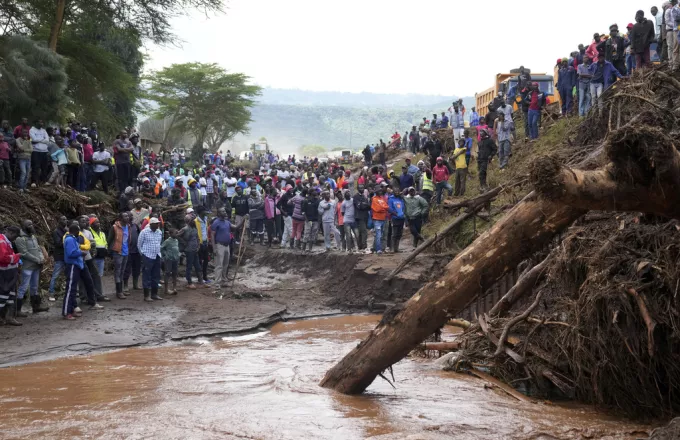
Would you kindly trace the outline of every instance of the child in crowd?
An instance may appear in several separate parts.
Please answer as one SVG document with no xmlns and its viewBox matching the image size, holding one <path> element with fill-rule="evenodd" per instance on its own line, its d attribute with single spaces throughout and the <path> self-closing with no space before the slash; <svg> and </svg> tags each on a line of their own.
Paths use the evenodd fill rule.
<svg viewBox="0 0 680 440">
<path fill-rule="evenodd" d="M 51 153 L 51 157 L 53 168 L 57 168 L 52 173 L 47 183 L 50 184 L 54 184 L 58 186 L 64 186 L 66 178 L 68 160 L 64 146 L 63 138 L 57 137 L 55 141 L 57 148 Z"/>
<path fill-rule="evenodd" d="M 165 239 L 161 246 L 161 256 L 164 262 L 165 270 L 165 277 L 164 289 L 165 295 L 171 294 L 176 296 L 177 292 L 176 288 L 177 283 L 179 260 L 180 257 L 179 244 L 177 237 L 177 230 L 173 228 L 168 233 L 169 237 Z M 168 292 L 170 275 L 172 277 L 173 287 L 171 292 Z"/>
</svg>

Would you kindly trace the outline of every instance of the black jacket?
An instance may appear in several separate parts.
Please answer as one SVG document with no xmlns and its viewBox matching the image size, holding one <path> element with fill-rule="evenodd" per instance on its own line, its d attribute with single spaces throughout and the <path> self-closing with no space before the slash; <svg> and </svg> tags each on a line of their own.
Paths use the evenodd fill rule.
<svg viewBox="0 0 680 440">
<path fill-rule="evenodd" d="M 603 52 L 605 56 L 606 61 L 611 62 L 621 60 L 625 60 L 625 50 L 626 46 L 624 38 L 617 36 L 609 39 L 598 44 L 597 48 L 599 52 Z M 613 53 L 616 52 L 616 55 Z"/>
<path fill-rule="evenodd" d="M 355 219 L 365 220 L 368 219 L 368 213 L 371 209 L 369 201 L 362 193 L 356 193 L 353 198 L 353 202 L 355 209 Z"/>
<path fill-rule="evenodd" d="M 478 145 L 478 161 L 487 161 L 491 158 L 496 155 L 497 150 L 497 146 L 491 138 L 486 138 L 481 141 Z"/>
<path fill-rule="evenodd" d="M 631 43 L 631 53 L 636 54 L 643 53 L 655 39 L 655 25 L 650 20 L 644 19 L 643 21 L 634 25 L 629 35 L 629 39 Z"/>
<path fill-rule="evenodd" d="M 130 210 L 129 207 L 129 199 L 124 193 L 120 195 L 119 200 L 119 212 L 126 212 Z"/>
<path fill-rule="evenodd" d="M 248 200 L 248 196 L 244 195 L 240 196 L 236 195 L 232 197 L 231 205 L 233 206 L 236 215 L 243 216 L 247 215 L 249 212 Z"/>
<path fill-rule="evenodd" d="M 64 254 L 63 239 L 66 232 L 65 230 L 58 227 L 52 233 L 52 245 L 53 249 L 52 249 L 54 261 L 64 261 Z"/>
<path fill-rule="evenodd" d="M 309 198 L 302 202 L 302 213 L 305 215 L 306 221 L 319 221 L 319 216 L 318 209 L 320 202 L 320 198 Z"/>
<path fill-rule="evenodd" d="M 294 194 L 292 195 L 287 192 L 282 195 L 277 204 L 277 208 L 281 211 L 282 215 L 287 216 L 292 216 L 294 208 L 294 206 L 288 204 L 288 201 L 294 197 Z"/>
</svg>

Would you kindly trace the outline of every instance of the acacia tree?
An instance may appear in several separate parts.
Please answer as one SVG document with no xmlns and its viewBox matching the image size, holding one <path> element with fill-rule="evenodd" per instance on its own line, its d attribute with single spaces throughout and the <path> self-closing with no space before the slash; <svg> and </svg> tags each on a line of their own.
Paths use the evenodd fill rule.
<svg viewBox="0 0 680 440">
<path fill-rule="evenodd" d="M 152 113 L 155 118 L 173 118 L 178 128 L 188 130 L 195 137 L 194 154 L 199 155 L 206 144 L 213 152 L 224 142 L 239 133 L 246 133 L 251 119 L 250 109 L 254 104 L 254 98 L 260 94 L 261 87 L 248 84 L 249 77 L 239 73 L 231 74 L 216 64 L 187 63 L 172 65 L 157 72 L 153 72 L 145 77 L 148 98 L 158 104 L 158 108 Z"/>
</svg>

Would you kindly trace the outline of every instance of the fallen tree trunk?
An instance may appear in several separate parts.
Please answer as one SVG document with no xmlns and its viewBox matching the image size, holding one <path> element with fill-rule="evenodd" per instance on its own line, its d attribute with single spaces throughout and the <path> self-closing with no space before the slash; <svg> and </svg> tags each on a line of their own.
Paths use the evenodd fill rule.
<svg viewBox="0 0 680 440">
<path fill-rule="evenodd" d="M 438 281 L 428 283 L 417 292 L 392 319 L 382 322 L 370 333 L 368 337 L 327 372 L 319 385 L 348 394 L 362 393 L 381 372 L 400 360 L 427 337 L 447 322 L 448 316 L 461 310 L 470 299 L 492 286 L 500 277 L 547 244 L 555 234 L 564 229 L 586 211 L 539 198 L 535 193 L 531 193 L 494 225 L 447 265 L 443 277 Z"/>
<path fill-rule="evenodd" d="M 585 210 L 644 212 L 680 219 L 680 194 L 677 190 L 680 186 L 680 155 L 670 137 L 659 127 L 627 125 L 612 133 L 611 138 L 605 146 L 605 153 L 610 162 L 602 168 L 591 171 L 586 171 L 563 166 L 555 157 L 540 157 L 532 163 L 530 179 L 536 191 L 544 197 Z"/>
</svg>

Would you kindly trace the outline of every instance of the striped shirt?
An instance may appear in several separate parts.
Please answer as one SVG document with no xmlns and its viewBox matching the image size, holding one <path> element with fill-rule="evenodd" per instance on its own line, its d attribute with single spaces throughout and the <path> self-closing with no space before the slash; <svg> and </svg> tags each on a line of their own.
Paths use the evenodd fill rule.
<svg viewBox="0 0 680 440">
<path fill-rule="evenodd" d="M 155 259 L 161 255 L 161 245 L 163 238 L 163 234 L 159 227 L 155 232 L 149 227 L 143 230 L 139 235 L 137 245 L 140 253 L 150 259 Z"/>
</svg>

